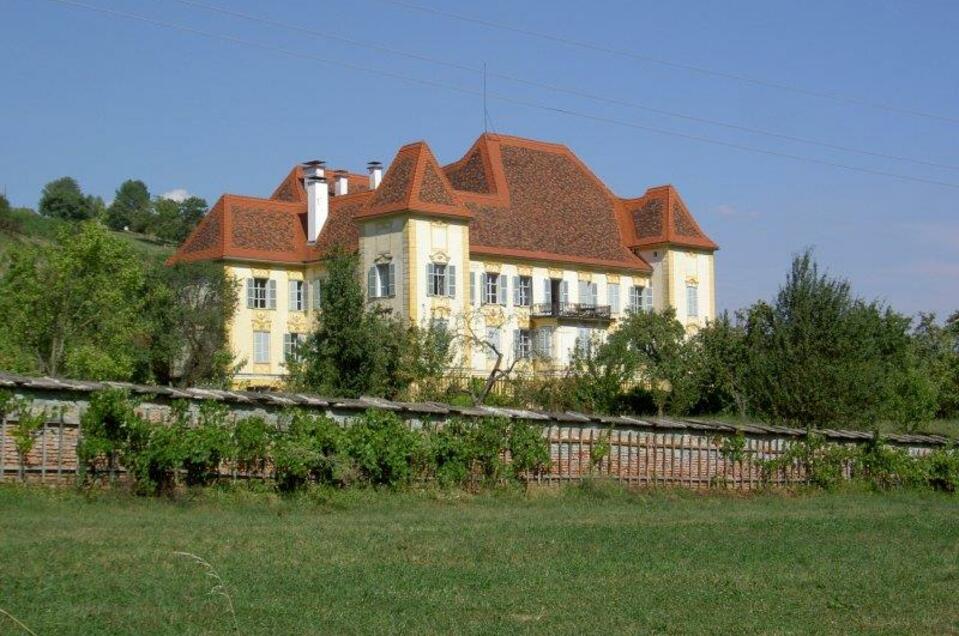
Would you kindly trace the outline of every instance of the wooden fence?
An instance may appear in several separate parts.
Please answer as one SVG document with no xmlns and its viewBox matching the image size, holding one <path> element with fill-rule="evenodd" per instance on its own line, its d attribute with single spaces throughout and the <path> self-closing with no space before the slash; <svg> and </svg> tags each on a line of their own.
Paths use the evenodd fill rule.
<svg viewBox="0 0 959 636">
<path fill-rule="evenodd" d="M 127 389 L 141 400 L 137 410 L 144 417 L 158 422 L 166 418 L 174 401 L 184 399 L 195 413 L 203 401 L 213 400 L 227 405 L 234 420 L 257 415 L 280 427 L 290 407 L 326 414 L 347 427 L 352 417 L 370 408 L 393 411 L 414 429 L 441 425 L 453 418 L 502 417 L 541 426 L 550 446 L 551 464 L 549 471 L 534 478 L 537 483 L 554 484 L 601 476 L 636 486 L 673 485 L 699 489 L 714 486 L 744 489 L 801 482 L 805 479 L 798 465 L 770 478 L 763 475 L 758 461 L 775 459 L 808 433 L 804 430 L 759 424 L 735 425 L 695 418 L 675 419 L 600 416 L 577 413 L 553 413 L 490 407 L 459 407 L 435 403 L 405 403 L 376 399 L 330 399 L 312 395 L 150 387 L 117 383 L 97 383 L 26 377 L 0 373 L 0 390 L 9 390 L 28 402 L 33 410 L 45 412 L 46 422 L 37 432 L 34 446 L 25 460 L 26 479 L 51 484 L 73 483 L 80 470 L 76 450 L 81 433 L 81 418 L 92 392 L 110 387 Z M 0 420 L 0 480 L 17 480 L 22 466 L 11 434 L 17 415 L 13 413 Z M 923 455 L 954 440 L 934 435 L 886 435 L 883 442 L 906 449 L 912 455 Z M 873 435 L 859 431 L 824 430 L 816 431 L 832 444 L 862 444 Z M 744 447 L 730 453 L 729 440 L 741 439 Z M 222 475 L 236 477 L 236 470 L 224 465 Z M 593 452 L 601 445 L 605 453 Z"/>
</svg>

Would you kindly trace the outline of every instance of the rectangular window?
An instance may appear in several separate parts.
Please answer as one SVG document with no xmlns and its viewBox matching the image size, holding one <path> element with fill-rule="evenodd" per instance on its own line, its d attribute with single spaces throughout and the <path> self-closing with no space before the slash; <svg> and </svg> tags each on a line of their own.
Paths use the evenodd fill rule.
<svg viewBox="0 0 959 636">
<path fill-rule="evenodd" d="M 391 297 L 395 295 L 395 268 L 393 263 L 382 263 L 375 265 L 369 269 L 367 278 L 368 288 L 368 298 L 380 298 Z"/>
<path fill-rule="evenodd" d="M 455 297 L 456 281 L 456 269 L 454 265 L 450 265 L 435 263 L 428 263 L 426 272 L 427 278 L 427 295 L 432 296 L 436 296 Z"/>
<path fill-rule="evenodd" d="M 586 306 L 595 307 L 597 304 L 598 296 L 596 283 L 581 280 L 579 283 L 579 303 Z"/>
<path fill-rule="evenodd" d="M 648 312 L 653 311 L 653 291 L 651 287 L 645 287 L 643 291 L 642 304 L 643 309 Z"/>
<path fill-rule="evenodd" d="M 321 301 L 322 297 L 321 288 L 321 282 L 319 278 L 314 278 L 311 283 L 312 301 L 312 308 L 315 310 L 319 310 L 321 307 Z"/>
<path fill-rule="evenodd" d="M 483 274 L 484 283 L 483 304 L 499 304 L 500 290 L 500 277 L 498 274 L 490 273 Z"/>
<path fill-rule="evenodd" d="M 288 309 L 291 311 L 303 311 L 305 307 L 305 303 L 304 282 L 301 280 L 290 280 L 288 289 L 289 297 Z"/>
<path fill-rule="evenodd" d="M 612 314 L 618 314 L 620 311 L 620 288 L 619 284 L 608 284 L 607 289 L 608 303 L 610 306 L 610 310 Z"/>
<path fill-rule="evenodd" d="M 535 330 L 533 342 L 533 351 L 536 356 L 544 359 L 548 359 L 552 358 L 552 341 L 553 329 L 550 327 L 542 327 Z"/>
<path fill-rule="evenodd" d="M 485 348 L 488 360 L 495 361 L 498 354 L 502 352 L 501 347 L 501 338 L 500 340 L 501 330 L 497 327 L 487 327 L 485 341 L 487 345 Z"/>
<path fill-rule="evenodd" d="M 519 329 L 514 331 L 514 357 L 518 359 L 523 359 L 530 358 L 532 354 L 532 336 L 530 330 Z"/>
<path fill-rule="evenodd" d="M 289 362 L 298 358 L 300 348 L 305 342 L 306 338 L 305 334 L 295 333 L 284 334 L 284 360 Z"/>
<path fill-rule="evenodd" d="M 576 350 L 580 355 L 588 355 L 591 349 L 592 342 L 591 341 L 591 330 L 586 327 L 579 327 L 577 331 Z"/>
<path fill-rule="evenodd" d="M 632 311 L 636 311 L 645 310 L 644 303 L 644 286 L 633 286 L 630 288 L 629 301 L 629 309 Z"/>
<path fill-rule="evenodd" d="M 532 278 L 528 276 L 520 276 L 515 279 L 514 304 L 518 306 L 531 306 L 533 293 Z"/>
<path fill-rule="evenodd" d="M 253 358 L 254 363 L 270 363 L 270 332 L 264 331 L 254 331 L 253 336 L 254 353 Z"/>
<path fill-rule="evenodd" d="M 253 309 L 275 309 L 276 297 L 276 281 L 265 278 L 252 278 L 247 280 L 247 307 Z"/>
<path fill-rule="evenodd" d="M 687 315 L 689 317 L 698 317 L 699 313 L 698 308 L 698 285 L 686 285 L 686 293 Z"/>
</svg>

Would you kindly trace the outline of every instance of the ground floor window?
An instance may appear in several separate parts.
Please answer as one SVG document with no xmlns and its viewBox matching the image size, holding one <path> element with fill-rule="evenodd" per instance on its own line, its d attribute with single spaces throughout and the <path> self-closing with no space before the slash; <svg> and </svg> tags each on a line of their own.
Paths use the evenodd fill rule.
<svg viewBox="0 0 959 636">
<path fill-rule="evenodd" d="M 517 329 L 514 334 L 514 355 L 516 359 L 523 359 L 531 357 L 533 348 L 531 330 Z"/>
<path fill-rule="evenodd" d="M 306 338 L 305 334 L 299 333 L 288 333 L 284 335 L 284 360 L 288 362 L 297 360 L 299 357 L 301 347 L 305 344 Z"/>
<path fill-rule="evenodd" d="M 270 332 L 266 331 L 254 331 L 253 336 L 253 362 L 260 364 L 270 362 Z"/>
</svg>

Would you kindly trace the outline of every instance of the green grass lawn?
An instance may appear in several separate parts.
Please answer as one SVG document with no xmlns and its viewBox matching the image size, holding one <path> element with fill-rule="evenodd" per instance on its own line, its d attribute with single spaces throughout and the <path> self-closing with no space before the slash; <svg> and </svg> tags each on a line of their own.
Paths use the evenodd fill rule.
<svg viewBox="0 0 959 636">
<path fill-rule="evenodd" d="M 175 502 L 105 494 L 88 501 L 71 491 L 52 492 L 0 487 L 0 606 L 41 634 L 141 634 L 228 633 L 233 627 L 223 597 L 206 595 L 213 584 L 200 566 L 173 553 L 182 550 L 204 557 L 222 577 L 233 602 L 241 634 L 440 632 L 490 633 L 753 632 L 782 633 L 811 632 L 959 633 L 959 497 L 922 493 L 734 496 L 671 492 L 626 494 L 611 490 L 469 495 L 340 493 L 327 499 L 283 500 L 268 494 L 205 494 L 199 499 Z M 12 623 L 0 616 L 0 633 L 17 633 Z"/>
</svg>

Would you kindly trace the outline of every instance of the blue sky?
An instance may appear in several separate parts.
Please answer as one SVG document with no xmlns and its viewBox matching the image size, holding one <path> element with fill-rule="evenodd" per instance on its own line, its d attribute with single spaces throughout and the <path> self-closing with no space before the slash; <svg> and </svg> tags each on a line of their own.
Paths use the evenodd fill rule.
<svg viewBox="0 0 959 636">
<path fill-rule="evenodd" d="M 235 44 L 45 0 L 0 0 L 0 185 L 14 204 L 36 206 L 43 183 L 65 174 L 77 177 L 86 191 L 109 198 L 124 178 L 143 178 L 155 194 L 182 188 L 213 202 L 222 191 L 266 196 L 295 162 L 315 158 L 360 171 L 370 159 L 389 161 L 402 143 L 425 138 L 443 163 L 459 158 L 483 127 L 482 100 L 475 96 L 323 63 L 319 57 L 477 91 L 482 75 L 223 15 L 175 1 L 81 0 L 86 3 L 261 43 L 271 49 Z M 923 179 L 959 184 L 959 3 L 945 1 L 665 3 L 618 0 L 604 3 L 410 0 L 424 5 L 675 62 L 939 116 L 950 121 L 802 94 L 561 44 L 426 13 L 381 0 L 249 1 L 197 0 L 204 3 L 475 68 L 486 63 L 490 73 L 516 76 L 658 109 L 884 154 L 910 157 L 942 166 L 922 165 L 808 145 L 538 89 L 490 76 L 489 92 L 652 128 Z M 674 183 L 706 231 L 722 246 L 717 258 L 719 307 L 733 309 L 774 294 L 794 253 L 813 245 L 823 266 L 850 279 L 860 295 L 883 299 L 902 312 L 935 311 L 941 315 L 959 308 L 959 188 L 900 180 L 772 156 L 489 99 L 491 123 L 500 132 L 566 143 L 621 196 L 638 196 L 650 185 Z"/>
</svg>

